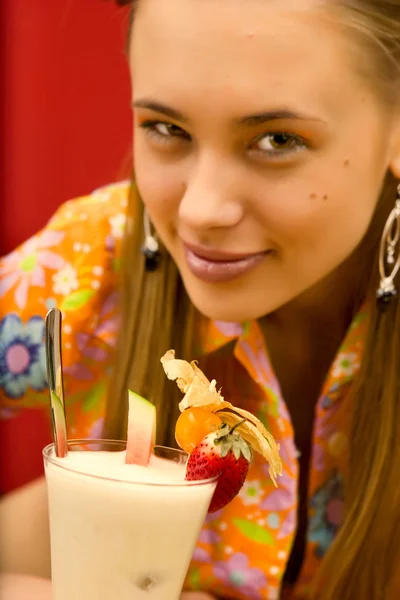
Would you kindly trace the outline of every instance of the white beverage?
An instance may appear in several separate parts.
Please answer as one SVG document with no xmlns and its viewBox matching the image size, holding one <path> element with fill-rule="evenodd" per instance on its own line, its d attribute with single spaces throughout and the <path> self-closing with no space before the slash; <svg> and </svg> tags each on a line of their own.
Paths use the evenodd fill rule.
<svg viewBox="0 0 400 600">
<path fill-rule="evenodd" d="M 190 560 L 216 485 L 215 481 L 185 482 L 185 465 L 162 458 L 152 457 L 148 468 L 125 464 L 125 452 L 89 451 L 71 451 L 66 458 L 57 459 L 54 455 L 54 449 L 44 451 L 49 504 L 53 592 L 53 600 L 178 600 Z"/>
</svg>

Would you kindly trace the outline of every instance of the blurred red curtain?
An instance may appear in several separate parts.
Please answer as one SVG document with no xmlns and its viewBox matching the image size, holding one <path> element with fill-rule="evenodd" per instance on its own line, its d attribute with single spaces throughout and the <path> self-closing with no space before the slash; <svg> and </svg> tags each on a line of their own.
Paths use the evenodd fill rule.
<svg viewBox="0 0 400 600">
<path fill-rule="evenodd" d="M 2 159 L 0 164 L 1 204 L 0 253 L 5 254 L 42 227 L 60 204 L 66 200 L 91 191 L 97 187 L 127 176 L 129 172 L 131 136 L 130 85 L 125 53 L 126 28 L 128 20 L 127 11 L 118 8 L 112 0 L 0 0 L 1 90 L 1 131 Z M 27 411 L 17 418 L 0 422 L 1 493 L 13 489 L 42 473 L 41 448 L 50 438 L 48 415 L 38 411 Z"/>
</svg>

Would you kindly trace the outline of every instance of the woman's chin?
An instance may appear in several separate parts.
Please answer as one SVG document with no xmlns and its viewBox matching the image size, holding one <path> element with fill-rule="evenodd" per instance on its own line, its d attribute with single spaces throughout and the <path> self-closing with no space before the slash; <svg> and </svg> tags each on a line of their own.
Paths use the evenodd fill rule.
<svg viewBox="0 0 400 600">
<path fill-rule="evenodd" d="M 187 291 L 191 301 L 197 310 L 204 316 L 214 321 L 222 321 L 236 323 L 242 323 L 260 318 L 273 311 L 268 309 L 270 307 L 259 307 L 249 298 L 247 293 L 244 298 L 239 294 L 225 293 L 221 290 L 218 294 L 218 291 L 205 291 L 200 293 L 198 289 L 194 290 L 188 285 Z"/>
</svg>

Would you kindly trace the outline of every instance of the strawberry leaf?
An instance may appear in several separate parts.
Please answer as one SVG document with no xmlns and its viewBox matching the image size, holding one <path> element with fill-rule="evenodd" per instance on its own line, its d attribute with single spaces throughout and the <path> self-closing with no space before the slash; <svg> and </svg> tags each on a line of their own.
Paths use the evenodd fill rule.
<svg viewBox="0 0 400 600">
<path fill-rule="evenodd" d="M 228 435 L 229 431 L 230 430 L 229 425 L 225 424 L 224 423 L 216 433 L 215 436 L 215 440 L 219 440 L 224 437 Z"/>
<path fill-rule="evenodd" d="M 241 438 L 240 446 L 240 450 L 244 457 L 248 462 L 251 462 L 252 457 L 252 453 L 250 448 L 248 444 L 242 439 Z"/>
<path fill-rule="evenodd" d="M 228 454 L 232 448 L 232 444 L 228 442 L 229 443 L 222 443 L 221 446 L 221 457 L 225 458 Z"/>
</svg>

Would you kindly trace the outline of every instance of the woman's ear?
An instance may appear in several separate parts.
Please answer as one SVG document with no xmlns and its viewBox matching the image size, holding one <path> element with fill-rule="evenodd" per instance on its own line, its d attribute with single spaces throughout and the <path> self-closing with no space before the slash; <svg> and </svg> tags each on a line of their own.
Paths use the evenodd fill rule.
<svg viewBox="0 0 400 600">
<path fill-rule="evenodd" d="M 400 110 L 399 108 L 394 128 L 393 128 L 391 153 L 389 167 L 390 170 L 396 179 L 400 180 Z"/>
<path fill-rule="evenodd" d="M 395 156 L 394 156 L 390 163 L 389 167 L 391 172 L 397 180 L 400 180 L 400 152 Z"/>
</svg>

